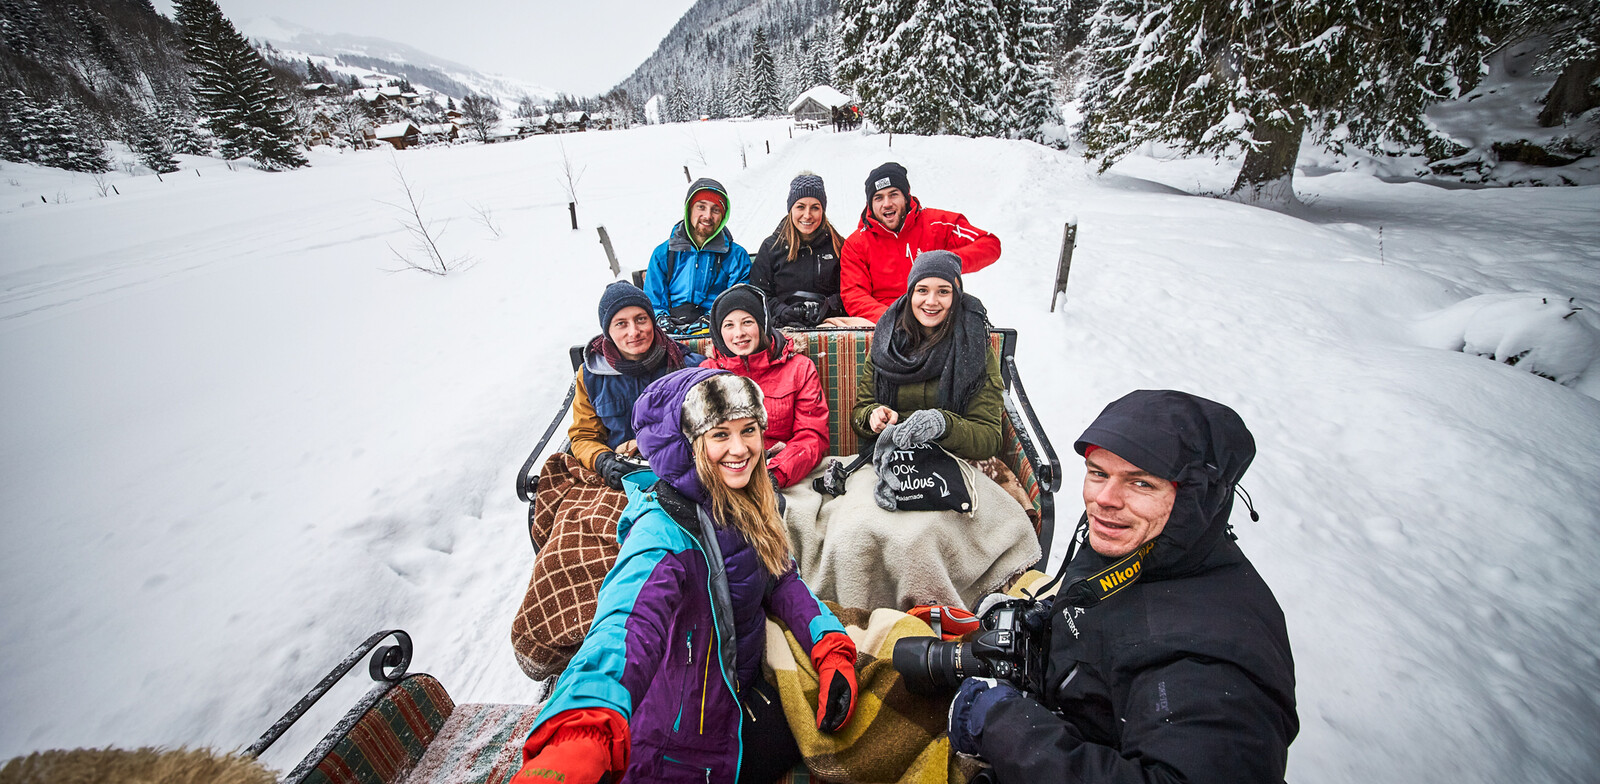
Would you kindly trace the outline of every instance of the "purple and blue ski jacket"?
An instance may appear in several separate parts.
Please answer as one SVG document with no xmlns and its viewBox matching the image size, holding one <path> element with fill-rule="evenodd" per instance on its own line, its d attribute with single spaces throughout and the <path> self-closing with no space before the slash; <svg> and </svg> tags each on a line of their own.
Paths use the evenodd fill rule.
<svg viewBox="0 0 1600 784">
<path fill-rule="evenodd" d="M 757 679 L 765 644 L 764 618 L 768 612 L 785 624 L 808 652 L 827 633 L 845 633 L 838 619 L 817 599 L 791 566 L 783 575 L 770 575 L 755 551 L 736 531 L 718 526 L 709 511 L 709 497 L 695 475 L 690 444 L 679 430 L 681 405 L 690 388 L 722 370 L 695 368 L 674 372 L 651 384 L 634 405 L 634 428 L 653 469 L 624 479 L 629 502 L 618 523 L 619 557 L 601 587 L 595 618 L 582 646 L 556 684 L 533 729 L 568 709 L 612 709 L 630 722 L 631 748 L 624 782 L 735 781 L 741 762 L 742 711 L 736 694 Z"/>
</svg>

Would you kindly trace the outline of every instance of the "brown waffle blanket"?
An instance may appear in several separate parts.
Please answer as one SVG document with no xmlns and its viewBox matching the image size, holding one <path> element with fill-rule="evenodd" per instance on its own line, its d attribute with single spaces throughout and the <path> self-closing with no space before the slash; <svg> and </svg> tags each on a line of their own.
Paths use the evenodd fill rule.
<svg viewBox="0 0 1600 784">
<path fill-rule="evenodd" d="M 539 548 L 527 591 L 513 624 L 511 637 L 518 664 L 531 679 L 540 680 L 558 675 L 579 648 L 592 621 L 600 585 L 618 555 L 617 523 L 627 503 L 625 493 L 607 487 L 597 474 L 583 467 L 572 454 L 556 453 L 542 467 L 537 485 L 530 531 Z"/>
</svg>

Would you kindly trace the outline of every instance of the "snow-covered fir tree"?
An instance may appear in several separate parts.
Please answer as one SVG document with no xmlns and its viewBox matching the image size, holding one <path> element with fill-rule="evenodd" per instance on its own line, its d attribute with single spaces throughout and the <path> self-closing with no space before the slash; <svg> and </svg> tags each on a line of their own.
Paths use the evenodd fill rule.
<svg viewBox="0 0 1600 784">
<path fill-rule="evenodd" d="M 1429 0 L 1106 0 L 1093 24 L 1089 44 L 1093 58 L 1082 94 L 1085 142 L 1104 167 L 1149 141 L 1171 145 L 1187 153 L 1229 154 L 1242 150 L 1246 153 L 1233 192 L 1240 200 L 1291 201 L 1294 164 L 1305 134 L 1337 151 L 1347 144 L 1374 151 L 1397 146 L 1421 148 L 1439 144 L 1423 114 L 1431 103 L 1461 95 L 1480 80 L 1489 40 L 1483 33 L 1488 6 Z"/>
<path fill-rule="evenodd" d="M 752 113 L 757 116 L 767 116 L 781 113 L 784 109 L 776 64 L 764 28 L 757 27 L 754 35 L 753 50 L 749 75 Z"/>
<path fill-rule="evenodd" d="M 747 65 L 741 65 L 736 67 L 729 81 L 729 91 L 730 115 L 736 117 L 746 117 L 754 113 L 749 80 L 749 69 Z"/>
<path fill-rule="evenodd" d="M 1008 62 L 1000 20 L 990 0 L 950 0 L 944 3 L 914 3 L 910 16 L 890 26 L 892 31 L 853 85 L 862 99 L 864 110 L 886 131 L 923 134 L 998 135 L 1002 129 L 1003 72 Z"/>
<path fill-rule="evenodd" d="M 294 169 L 308 163 L 297 149 L 291 111 L 276 92 L 265 60 L 222 14 L 214 0 L 175 0 L 175 19 L 181 28 L 188 58 L 194 67 L 191 73 L 197 105 L 209 131 L 220 141 L 223 154 L 229 158 L 250 157 L 267 170 Z"/>
<path fill-rule="evenodd" d="M 1003 97 L 1000 103 L 1004 131 L 1012 137 L 1060 145 L 1065 141 L 1052 136 L 1045 130 L 1061 124 L 1055 96 L 1055 79 L 1048 52 L 1048 43 L 1053 31 L 1052 19 L 1056 11 L 1053 0 L 995 0 L 996 9 L 1008 38 L 1007 67 L 1001 72 Z"/>
<path fill-rule="evenodd" d="M 942 3 L 918 3 L 913 0 L 840 0 L 838 57 L 832 77 L 861 99 L 862 111 L 884 131 L 1006 136 L 1044 141 L 1043 128 L 1060 123 L 1056 116 L 1053 71 L 1047 45 L 1058 0 L 948 0 Z"/>
<path fill-rule="evenodd" d="M 35 101 L 20 90 L 13 88 L 0 95 L 0 157 L 21 162 L 30 162 L 66 170 L 95 173 L 109 171 L 111 162 L 100 139 L 89 131 L 73 110 L 55 100 Z"/>
<path fill-rule="evenodd" d="M 20 90 L 12 89 L 0 93 L 0 159 L 21 162 L 33 161 L 33 155 L 26 145 L 25 134 L 28 128 L 37 124 L 37 110 L 30 98 Z"/>
<path fill-rule="evenodd" d="M 198 117 L 175 96 L 157 97 L 155 109 L 155 122 L 164 135 L 172 152 L 176 154 L 209 155 L 212 148 L 211 141 L 203 134 L 198 126 Z"/>
<path fill-rule="evenodd" d="M 111 161 L 100 139 L 89 134 L 71 110 L 56 101 L 49 101 L 40 107 L 37 116 L 37 161 L 44 165 L 74 171 L 95 173 L 110 171 Z"/>
<path fill-rule="evenodd" d="M 168 173 L 178 171 L 179 167 L 171 151 L 165 130 L 154 115 L 141 111 L 128 122 L 129 127 L 124 130 L 124 137 L 132 150 L 138 157 L 142 165 L 158 173 Z"/>
</svg>

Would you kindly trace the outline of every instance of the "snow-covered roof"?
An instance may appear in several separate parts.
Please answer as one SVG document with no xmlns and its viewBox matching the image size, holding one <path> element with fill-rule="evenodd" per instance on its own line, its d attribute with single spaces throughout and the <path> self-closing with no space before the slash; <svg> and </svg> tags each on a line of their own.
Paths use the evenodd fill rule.
<svg viewBox="0 0 1600 784">
<path fill-rule="evenodd" d="M 851 105 L 855 101 L 848 96 L 831 86 L 823 84 L 814 87 L 804 92 L 789 105 L 788 111 L 792 113 L 797 110 L 809 98 L 831 109 Z"/>
<path fill-rule="evenodd" d="M 580 111 L 553 114 L 555 121 L 559 124 L 571 124 L 579 122 L 587 118 L 587 113 Z"/>
<path fill-rule="evenodd" d="M 419 127 L 419 132 L 424 134 L 439 135 L 447 135 L 453 131 L 456 126 L 451 123 L 441 123 L 437 124 L 425 124 Z"/>
<path fill-rule="evenodd" d="M 409 122 L 398 122 L 378 126 L 374 131 L 375 137 L 379 139 L 394 138 L 398 138 L 417 131 L 416 126 Z"/>
<path fill-rule="evenodd" d="M 379 92 L 387 97 L 399 97 L 403 95 L 401 88 L 397 86 L 387 86 L 379 88 Z"/>
</svg>

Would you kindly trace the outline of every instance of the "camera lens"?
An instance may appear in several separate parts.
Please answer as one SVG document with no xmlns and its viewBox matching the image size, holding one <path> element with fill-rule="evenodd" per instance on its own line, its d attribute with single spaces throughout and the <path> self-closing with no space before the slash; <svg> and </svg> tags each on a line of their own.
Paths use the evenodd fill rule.
<svg viewBox="0 0 1600 784">
<path fill-rule="evenodd" d="M 893 668 L 901 674 L 907 690 L 921 696 L 934 696 L 956 690 L 965 678 L 990 674 L 985 662 L 971 655 L 970 645 L 958 642 L 942 642 L 930 637 L 902 638 L 895 643 L 892 658 Z"/>
</svg>

